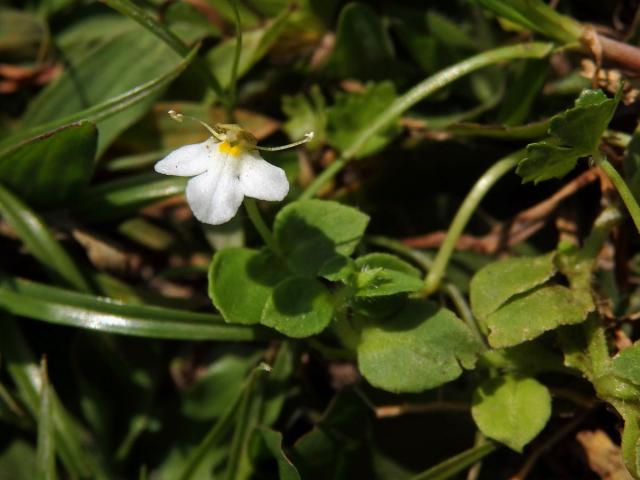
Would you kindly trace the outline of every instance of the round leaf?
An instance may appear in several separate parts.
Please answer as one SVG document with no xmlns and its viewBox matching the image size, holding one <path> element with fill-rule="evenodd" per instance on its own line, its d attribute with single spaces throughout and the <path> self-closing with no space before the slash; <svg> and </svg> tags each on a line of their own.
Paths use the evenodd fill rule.
<svg viewBox="0 0 640 480">
<path fill-rule="evenodd" d="M 301 277 L 290 277 L 282 282 L 275 288 L 264 309 L 262 319 L 263 324 L 274 328 L 280 332 L 291 337 L 301 338 L 320 333 L 331 321 L 333 314 L 333 305 L 331 296 L 325 287 L 318 280 Z"/>
<path fill-rule="evenodd" d="M 551 397 L 547 388 L 532 378 L 519 379 L 512 377 L 494 378 L 484 382 L 474 393 L 472 411 L 472 415 L 474 420 L 483 434 L 506 445 L 516 451 L 521 452 L 523 447 L 538 435 L 547 423 L 551 413 Z"/>
<path fill-rule="evenodd" d="M 358 347 L 358 360 L 361 373 L 372 385 L 393 392 L 418 392 L 441 385 L 455 379 L 462 373 L 463 368 L 473 368 L 480 347 L 464 323 L 450 311 L 439 307 L 434 302 L 409 301 L 404 308 L 393 317 L 380 321 L 367 324 L 363 329 L 361 341 Z"/>
<path fill-rule="evenodd" d="M 232 323 L 253 324 L 260 323 L 262 312 L 276 285 L 288 275 L 277 259 L 266 250 L 260 251 L 243 248 L 228 248 L 215 253 L 209 272 L 209 296 L 226 321 Z"/>
</svg>

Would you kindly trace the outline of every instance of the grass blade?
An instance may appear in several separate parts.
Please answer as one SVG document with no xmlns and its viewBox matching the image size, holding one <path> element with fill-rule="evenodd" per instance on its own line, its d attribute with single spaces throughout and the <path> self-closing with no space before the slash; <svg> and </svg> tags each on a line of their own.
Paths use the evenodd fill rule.
<svg viewBox="0 0 640 480">
<path fill-rule="evenodd" d="M 13 228 L 29 250 L 43 266 L 54 280 L 63 284 L 85 292 L 91 291 L 81 272 L 76 266 L 71 258 L 53 235 L 41 218 L 37 215 L 25 204 L 9 191 L 0 185 L 0 214 Z"/>
<path fill-rule="evenodd" d="M 497 448 L 496 444 L 492 442 L 488 442 L 478 446 L 467 450 L 446 460 L 435 466 L 411 478 L 411 480 L 443 480 L 451 478 L 464 469 L 469 467 L 489 454 Z"/>
<path fill-rule="evenodd" d="M 39 478 L 46 480 L 56 480 L 55 443 L 55 433 L 53 417 L 53 398 L 51 386 L 49 382 L 46 357 L 42 357 L 40 372 L 41 383 L 40 394 L 40 404 L 38 422 L 37 463 L 37 469 Z"/>
<path fill-rule="evenodd" d="M 60 325 L 113 333 L 151 338 L 185 340 L 252 341 L 273 338 L 274 334 L 264 327 L 226 324 L 219 315 L 196 313 L 159 307 L 124 304 L 110 299 L 83 294 L 19 279 L 5 277 L 0 280 L 0 307 L 13 314 Z"/>
</svg>

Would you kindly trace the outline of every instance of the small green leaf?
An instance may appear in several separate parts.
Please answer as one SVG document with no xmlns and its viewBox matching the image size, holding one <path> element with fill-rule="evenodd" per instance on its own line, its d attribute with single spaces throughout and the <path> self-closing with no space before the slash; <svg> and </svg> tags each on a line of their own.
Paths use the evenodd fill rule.
<svg viewBox="0 0 640 480">
<path fill-rule="evenodd" d="M 420 301 L 409 301 L 403 309 L 392 317 L 376 322 L 368 322 L 363 329 L 361 341 L 358 347 L 358 362 L 361 373 L 372 385 L 393 392 L 420 392 L 454 380 L 461 374 L 464 368 L 473 368 L 480 347 L 464 323 L 449 310 L 438 307 L 435 303 Z"/>
<path fill-rule="evenodd" d="M 518 164 L 517 173 L 522 177 L 524 182 L 532 181 L 537 182 L 554 178 L 561 178 L 574 168 L 579 158 L 591 155 L 597 150 L 601 137 L 612 118 L 621 97 L 622 92 L 620 88 L 615 97 L 610 99 L 600 90 L 584 90 L 576 101 L 575 106 L 553 117 L 549 129 L 550 138 L 527 146 L 527 156 Z"/>
<path fill-rule="evenodd" d="M 348 150 L 360 135 L 371 123 L 371 119 L 379 116 L 391 106 L 397 97 L 393 82 L 386 81 L 378 84 L 370 83 L 362 93 L 337 93 L 335 104 L 327 110 L 328 116 L 328 140 L 331 145 L 342 151 Z M 357 157 L 364 157 L 378 151 L 388 144 L 399 133 L 400 129 L 396 122 L 391 124 L 370 137 L 358 151 Z"/>
<path fill-rule="evenodd" d="M 94 125 L 86 121 L 60 129 L 30 140 L 0 156 L 0 182 L 32 204 L 41 207 L 50 209 L 63 204 L 74 197 L 87 186 L 93 171 L 98 133 Z"/>
<path fill-rule="evenodd" d="M 506 445 L 516 451 L 521 452 L 524 446 L 536 437 L 545 426 L 550 417 L 551 411 L 551 397 L 547 388 L 532 378 L 517 378 L 509 376 L 500 378 L 493 378 L 482 383 L 474 393 L 473 399 L 472 414 L 474 420 L 483 434 Z"/>
<path fill-rule="evenodd" d="M 640 343 L 635 343 L 634 345 L 621 351 L 613 360 L 613 373 L 620 377 L 628 380 L 639 386 L 640 384 Z"/>
<path fill-rule="evenodd" d="M 278 478 L 281 480 L 300 480 L 300 476 L 297 470 L 286 455 L 282 449 L 282 434 L 274 430 L 262 426 L 258 426 L 255 431 L 252 444 L 252 457 L 253 462 L 258 464 L 256 470 L 259 471 L 267 471 L 266 469 L 262 470 L 259 467 L 264 452 L 271 456 L 277 463 Z"/>
<path fill-rule="evenodd" d="M 495 348 L 511 347 L 535 338 L 545 332 L 556 328 L 561 325 L 567 325 L 581 323 L 586 319 L 587 315 L 593 308 L 593 304 L 566 287 L 557 285 L 544 285 L 514 297 L 486 318 L 486 323 L 490 331 L 488 339 L 491 346 Z"/>
<path fill-rule="evenodd" d="M 327 327 L 333 316 L 333 304 L 332 297 L 324 286 L 317 280 L 304 277 L 291 277 L 278 284 L 267 303 L 262 314 L 261 324 L 274 328 L 280 332 L 291 337 L 300 338 L 305 337 L 319 333 Z"/>
<path fill-rule="evenodd" d="M 267 250 L 258 251 L 245 248 L 228 248 L 215 253 L 209 272 L 209 294 L 214 304 L 228 323 L 255 324 L 260 323 L 264 309 L 275 288 L 288 274 L 276 257 Z"/>
<path fill-rule="evenodd" d="M 314 276 L 326 262 L 339 255 L 348 256 L 352 254 L 364 233 L 369 220 L 368 216 L 356 209 L 342 205 L 336 202 L 317 200 L 304 200 L 290 203 L 278 212 L 274 223 L 274 233 L 286 259 L 288 266 L 297 274 L 308 276 Z"/>
<path fill-rule="evenodd" d="M 356 267 L 355 263 L 351 258 L 343 256 L 336 256 L 327 261 L 319 270 L 318 275 L 330 281 L 348 283 L 356 272 Z"/>
<path fill-rule="evenodd" d="M 420 271 L 394 255 L 383 253 L 373 253 L 355 259 L 355 265 L 358 270 L 356 277 L 356 297 L 377 297 L 421 290 L 424 284 Z"/>
<path fill-rule="evenodd" d="M 282 111 L 287 115 L 288 119 L 284 126 L 284 130 L 292 141 L 296 141 L 301 138 L 307 133 L 313 131 L 315 136 L 312 141 L 306 144 L 306 148 L 314 150 L 318 148 L 324 141 L 326 137 L 327 120 L 326 103 L 319 86 L 314 84 L 311 88 L 308 96 L 302 93 L 290 96 L 286 95 L 282 97 Z"/>
<path fill-rule="evenodd" d="M 552 252 L 544 256 L 534 257 L 511 258 L 494 262 L 480 269 L 473 277 L 470 284 L 470 298 L 472 311 L 477 318 L 483 319 L 495 311 L 510 298 L 517 294 L 522 293 L 547 281 L 557 272 L 554 263 L 554 253 Z"/>
</svg>

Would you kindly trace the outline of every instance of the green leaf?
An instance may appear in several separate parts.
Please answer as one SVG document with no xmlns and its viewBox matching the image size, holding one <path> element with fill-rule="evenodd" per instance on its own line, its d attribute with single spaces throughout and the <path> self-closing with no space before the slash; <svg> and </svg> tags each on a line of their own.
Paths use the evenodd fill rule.
<svg viewBox="0 0 640 480">
<path fill-rule="evenodd" d="M 178 63 L 179 57 L 155 37 L 139 29 L 124 33 L 92 50 L 70 67 L 54 82 L 45 88 L 30 104 L 24 118 L 23 128 L 36 127 L 81 111 L 88 107 L 98 105 L 165 73 Z M 160 92 L 157 91 L 117 114 L 98 122 L 100 133 L 98 150 L 101 154 L 106 148 L 119 134 L 144 115 Z M 82 94 L 78 94 L 78 85 L 82 86 Z"/>
<path fill-rule="evenodd" d="M 447 480 L 454 477 L 457 473 L 468 468 L 478 462 L 491 453 L 496 450 L 496 444 L 492 442 L 487 442 L 477 446 L 473 447 L 460 453 L 417 475 L 413 476 L 410 480 Z"/>
<path fill-rule="evenodd" d="M 355 259 L 355 265 L 358 270 L 356 277 L 356 297 L 375 297 L 393 295 L 401 293 L 420 291 L 424 285 L 420 271 L 398 257 L 387 253 L 372 253 Z"/>
<path fill-rule="evenodd" d="M 258 471 L 270 471 L 265 468 L 260 470 L 261 450 L 266 451 L 277 463 L 278 478 L 281 480 L 300 480 L 300 476 L 296 468 L 282 450 L 282 434 L 274 430 L 260 426 L 255 431 L 254 441 L 252 445 L 253 453 L 252 451 L 253 462 L 258 464 L 254 468 Z"/>
<path fill-rule="evenodd" d="M 74 197 L 87 186 L 93 171 L 98 133 L 94 125 L 87 122 L 82 122 L 46 134 L 23 143 L 19 147 L 0 155 L 0 182 L 34 205 L 50 209 L 63 204 Z"/>
<path fill-rule="evenodd" d="M 544 285 L 514 297 L 486 318 L 486 324 L 490 331 L 488 338 L 490 345 L 495 348 L 511 347 L 535 338 L 547 331 L 552 330 L 561 325 L 567 325 L 581 323 L 586 319 L 587 315 L 593 308 L 593 303 L 585 301 L 584 297 L 563 286 L 555 285 Z"/>
<path fill-rule="evenodd" d="M 46 357 L 41 361 L 40 375 L 41 379 L 40 392 L 40 402 L 38 420 L 38 435 L 37 464 L 38 478 L 45 480 L 53 480 L 57 479 L 56 470 L 55 445 L 55 430 L 53 414 L 53 395 L 47 371 Z"/>
<path fill-rule="evenodd" d="M 176 195 L 183 193 L 188 179 L 183 177 L 171 177 L 154 173 L 130 176 L 104 183 L 88 188 L 79 198 L 76 204 L 72 206 L 75 213 L 83 217 L 86 222 L 97 223 L 129 216 L 148 204 Z"/>
<path fill-rule="evenodd" d="M 600 90 L 584 90 L 576 101 L 575 106 L 553 117 L 549 129 L 550 138 L 527 146 L 527 156 L 518 164 L 517 173 L 522 177 L 524 182 L 534 181 L 535 183 L 553 178 L 561 178 L 574 168 L 579 158 L 591 155 L 597 150 L 601 137 L 612 118 L 621 97 L 622 90 L 618 89 L 616 96 L 610 99 Z"/>
<path fill-rule="evenodd" d="M 327 110 L 328 120 L 328 130 L 327 134 L 329 143 L 336 148 L 342 151 L 348 150 L 355 142 L 362 133 L 371 123 L 371 119 L 377 117 L 387 110 L 397 98 L 395 88 L 392 82 L 387 81 L 376 84 L 370 83 L 362 93 L 338 93 L 334 105 Z M 376 132 L 358 149 L 357 158 L 365 157 L 382 149 L 401 131 L 396 123 L 390 123 L 387 127 Z"/>
<path fill-rule="evenodd" d="M 17 437 L 11 442 L 6 444 L 0 452 L 0 480 L 32 480 L 37 477 L 36 464 L 36 454 L 30 443 L 29 443 Z"/>
<path fill-rule="evenodd" d="M 533 378 L 519 378 L 508 376 L 499 378 L 492 378 L 482 383 L 476 390 L 473 397 L 472 416 L 481 432 L 488 437 L 504 444 L 516 451 L 521 452 L 524 446 L 536 437 L 543 429 L 551 415 L 551 397 L 548 389 Z"/>
<path fill-rule="evenodd" d="M 319 333 L 326 328 L 333 318 L 333 300 L 326 288 L 317 280 L 304 277 L 290 277 L 277 285 L 267 303 L 262 314 L 262 324 L 271 327 L 288 336 L 296 338 L 302 338 Z"/>
<path fill-rule="evenodd" d="M 277 284 L 289 275 L 276 257 L 266 249 L 261 251 L 244 248 L 226 248 L 216 253 L 210 266 L 209 275 L 209 295 L 216 307 L 227 322 L 246 324 L 255 324 L 260 323 L 263 311 Z"/>
<path fill-rule="evenodd" d="M 369 220 L 367 215 L 353 208 L 345 206 L 335 202 L 319 200 L 303 200 L 289 204 L 279 211 L 274 221 L 274 233 L 289 267 L 297 274 L 308 276 L 314 276 L 326 262 L 339 255 L 348 256 L 352 254 L 363 235 Z"/>
<path fill-rule="evenodd" d="M 350 3 L 343 8 L 338 19 L 335 46 L 326 67 L 326 71 L 338 78 L 356 78 L 364 80 L 389 78 L 389 74 L 397 64 L 392 42 L 378 14 L 370 7 L 362 3 Z"/>
<path fill-rule="evenodd" d="M 61 282 L 81 291 L 89 291 L 89 286 L 69 255 L 54 237 L 40 217 L 39 217 L 17 198 L 0 185 L 0 213 L 6 222 L 11 225 L 29 250 L 43 266 L 54 280 Z"/>
<path fill-rule="evenodd" d="M 510 258 L 491 263 L 478 271 L 471 280 L 470 287 L 470 298 L 472 311 L 478 319 L 484 319 L 496 310 L 513 296 L 531 289 L 549 280 L 557 272 L 554 263 L 554 252 L 543 256 L 535 257 Z"/>
<path fill-rule="evenodd" d="M 615 375 L 628 380 L 639 386 L 640 384 L 640 344 L 635 342 L 632 346 L 623 350 L 613 359 L 612 368 Z"/>
<path fill-rule="evenodd" d="M 28 281 L 4 277 L 0 279 L 0 307 L 10 313 L 50 323 L 92 330 L 153 338 L 200 340 L 251 341 L 270 337 L 268 331 L 257 326 L 231 325 L 225 324 L 219 316 L 157 307 L 125 304 L 109 299 L 81 294 Z"/>
<path fill-rule="evenodd" d="M 361 341 L 358 347 L 358 362 L 361 373 L 374 386 L 393 392 L 420 392 L 454 380 L 459 377 L 464 368 L 473 368 L 480 347 L 464 323 L 449 310 L 438 307 L 435 303 L 420 301 L 409 301 L 403 309 L 392 317 L 376 322 L 368 322 L 363 328 Z"/>
</svg>

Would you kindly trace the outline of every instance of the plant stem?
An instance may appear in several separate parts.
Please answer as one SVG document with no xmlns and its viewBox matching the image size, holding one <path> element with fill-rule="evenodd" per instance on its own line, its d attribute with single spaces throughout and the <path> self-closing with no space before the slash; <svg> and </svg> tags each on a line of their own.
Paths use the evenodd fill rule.
<svg viewBox="0 0 640 480">
<path fill-rule="evenodd" d="M 497 162 L 484 173 L 477 181 L 465 199 L 457 212 L 442 244 L 436 256 L 432 267 L 425 279 L 425 286 L 422 292 L 422 296 L 428 296 L 438 289 L 444 276 L 448 263 L 458 240 L 473 213 L 486 194 L 495 184 L 501 178 L 518 164 L 525 156 L 525 150 L 519 150 L 505 157 Z"/>
<path fill-rule="evenodd" d="M 337 159 L 318 175 L 308 187 L 304 191 L 299 198 L 300 200 L 309 199 L 316 195 L 319 190 L 321 190 L 324 185 L 339 172 L 345 167 L 348 161 L 343 157 Z"/>
<path fill-rule="evenodd" d="M 605 155 L 601 152 L 597 152 L 593 157 L 595 162 L 613 183 L 617 190 L 631 216 L 637 230 L 640 232 L 640 208 L 633 194 L 622 177 L 612 164 L 607 159 Z"/>
<path fill-rule="evenodd" d="M 235 113 L 234 111 L 236 103 L 236 87 L 238 66 L 242 49 L 242 31 L 241 20 L 236 0 L 228 0 L 228 2 L 231 6 L 234 12 L 234 16 L 236 31 L 236 43 L 231 73 L 230 83 L 228 88 L 227 95 L 228 102 L 227 105 L 229 119 L 231 122 L 235 122 Z"/>
<path fill-rule="evenodd" d="M 262 217 L 254 199 L 245 197 L 244 201 L 244 205 L 248 215 L 254 226 L 269 249 L 276 253 L 279 253 L 279 248 L 274 236 Z"/>
<path fill-rule="evenodd" d="M 490 50 L 471 57 L 442 70 L 419 83 L 397 99 L 365 129 L 361 130 L 352 143 L 343 153 L 340 159 L 335 162 L 312 182 L 300 197 L 305 199 L 311 197 L 318 191 L 351 160 L 355 157 L 369 139 L 394 121 L 403 113 L 427 97 L 458 79 L 481 68 L 504 61 L 527 58 L 544 58 L 552 51 L 553 45 L 549 43 L 533 42 L 526 44 L 519 44 Z"/>
</svg>

